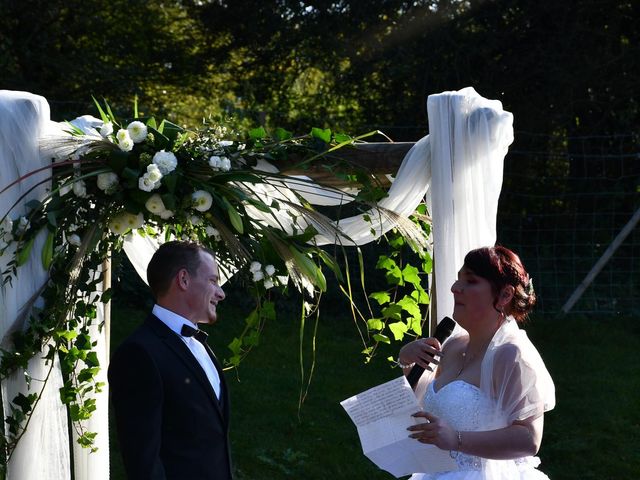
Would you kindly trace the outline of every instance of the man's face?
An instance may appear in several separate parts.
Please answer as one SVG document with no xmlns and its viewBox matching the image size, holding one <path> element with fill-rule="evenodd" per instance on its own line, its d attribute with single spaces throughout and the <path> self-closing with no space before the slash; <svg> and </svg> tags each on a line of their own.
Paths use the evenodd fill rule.
<svg viewBox="0 0 640 480">
<path fill-rule="evenodd" d="M 217 318 L 216 305 L 225 298 L 225 294 L 219 284 L 219 278 L 217 262 L 213 256 L 206 252 L 200 250 L 200 264 L 195 274 L 189 277 L 189 283 L 186 295 L 186 299 L 189 315 L 188 319 L 195 323 L 203 323 L 214 324 Z"/>
</svg>

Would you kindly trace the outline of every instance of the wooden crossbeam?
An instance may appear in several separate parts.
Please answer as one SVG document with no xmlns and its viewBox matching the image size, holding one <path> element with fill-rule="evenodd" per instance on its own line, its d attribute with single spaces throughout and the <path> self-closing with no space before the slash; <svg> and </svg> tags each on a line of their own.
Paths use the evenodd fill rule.
<svg viewBox="0 0 640 480">
<path fill-rule="evenodd" d="M 388 186 L 390 182 L 386 175 L 395 175 L 407 152 L 414 146 L 415 142 L 370 142 L 356 145 L 352 147 L 346 147 L 339 149 L 327 156 L 327 160 L 333 158 L 347 161 L 351 164 L 366 170 L 383 186 Z M 324 185 L 338 187 L 346 186 L 347 182 L 337 177 L 320 163 L 306 168 L 294 168 L 299 159 L 291 158 L 292 168 L 284 166 L 281 172 L 287 175 L 305 175 L 317 182 Z"/>
</svg>

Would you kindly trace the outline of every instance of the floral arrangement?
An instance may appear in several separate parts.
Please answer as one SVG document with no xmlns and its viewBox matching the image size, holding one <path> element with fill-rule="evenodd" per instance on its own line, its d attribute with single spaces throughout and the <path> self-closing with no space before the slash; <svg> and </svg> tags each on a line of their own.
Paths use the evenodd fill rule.
<svg viewBox="0 0 640 480">
<path fill-rule="evenodd" d="M 253 168 L 261 161 L 307 165 L 361 139 L 314 128 L 310 134 L 297 137 L 280 128 L 270 135 L 261 127 L 242 135 L 205 122 L 199 130 L 188 130 L 165 120 L 158 123 L 154 117 L 140 118 L 135 104 L 131 121 L 120 121 L 106 104 L 95 103 L 101 119 L 79 126 L 68 124 L 67 135 L 50 139 L 44 149 L 52 155 L 52 166 L 37 170 L 50 173 L 51 188 L 43 198 L 30 200 L 26 216 L 12 217 L 11 209 L 0 218 L 0 255 L 12 258 L 3 274 L 5 283 L 18 273 L 19 267 L 28 261 L 37 236 L 45 237 L 40 259 L 50 278 L 39 293 L 47 308 L 32 310 L 25 328 L 13 332 L 14 351 L 2 351 L 0 375 L 3 379 L 18 369 L 26 369 L 27 361 L 48 346 L 47 360 L 59 354 L 64 381 L 60 396 L 68 408 L 81 444 L 92 448 L 94 433 L 83 430 L 82 423 L 96 409 L 92 394 L 103 387 L 94 377 L 100 368 L 89 329 L 96 316 L 96 302 L 109 302 L 111 290 L 96 296 L 94 290 L 102 279 L 101 263 L 115 250 L 121 250 L 125 238 L 133 233 L 172 239 L 190 239 L 215 250 L 221 270 L 229 276 L 237 272 L 244 275 L 252 284 L 257 306 L 247 318 L 244 332 L 229 345 L 232 354 L 226 364 L 235 367 L 257 341 L 263 323 L 276 315 L 269 293 L 275 288 L 285 289 L 290 282 L 311 297 L 327 288 L 323 265 L 341 277 L 340 267 L 333 257 L 312 242 L 318 232 L 333 235 L 338 243 L 344 236 L 335 223 L 314 209 L 303 197 L 292 191 L 298 202 L 265 194 L 262 187 L 280 188 L 286 176 Z M 0 438 L 0 445 L 8 459 L 24 430 L 39 396 L 18 394 L 5 414 L 8 434 Z M 325 166 L 346 178 L 356 178 L 351 167 L 333 159 Z M 359 181 L 360 194 L 354 200 L 371 200 L 382 194 Z M 286 227 L 278 224 L 283 207 L 289 208 L 290 221 Z M 22 177 L 1 190 L 0 194 L 26 178 Z M 359 203 L 368 210 L 370 203 L 363 201 Z M 265 221 L 265 216 L 275 218 L 275 222 Z M 305 300 L 306 312 L 313 310 Z M 419 237 L 421 233 L 412 232 L 410 236 Z"/>
</svg>

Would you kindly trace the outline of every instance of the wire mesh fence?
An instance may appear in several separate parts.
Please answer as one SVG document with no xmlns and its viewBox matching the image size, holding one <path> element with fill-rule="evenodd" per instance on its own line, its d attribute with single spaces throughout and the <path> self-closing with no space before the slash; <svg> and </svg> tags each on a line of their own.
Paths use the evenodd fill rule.
<svg viewBox="0 0 640 480">
<path fill-rule="evenodd" d="M 498 217 L 498 242 L 517 250 L 533 277 L 539 300 L 537 312 L 547 314 L 560 313 L 563 306 L 640 207 L 640 148 L 638 135 L 622 135 L 578 137 L 540 135 L 516 132 L 516 140 L 505 160 L 505 172 Z M 633 228 L 570 311 L 591 315 L 610 315 L 637 314 L 640 310 L 640 228 Z"/>
</svg>

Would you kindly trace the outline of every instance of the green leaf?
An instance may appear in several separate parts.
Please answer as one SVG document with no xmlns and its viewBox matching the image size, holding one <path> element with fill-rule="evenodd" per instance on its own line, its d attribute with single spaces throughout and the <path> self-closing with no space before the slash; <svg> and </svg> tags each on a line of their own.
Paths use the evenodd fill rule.
<svg viewBox="0 0 640 480">
<path fill-rule="evenodd" d="M 42 207 L 42 203 L 39 201 L 35 199 L 31 199 L 33 200 L 29 200 L 25 205 L 30 209 L 36 210 L 41 208 Z"/>
<path fill-rule="evenodd" d="M 420 309 L 416 301 L 412 298 L 408 296 L 404 296 L 401 300 L 397 302 L 397 305 L 414 317 L 420 317 L 421 315 Z"/>
<path fill-rule="evenodd" d="M 421 336 L 422 334 L 422 329 L 421 318 L 419 317 L 410 317 L 407 321 L 409 330 L 413 331 L 416 335 Z"/>
<path fill-rule="evenodd" d="M 267 132 L 262 126 L 257 128 L 252 129 L 249 131 L 249 135 L 251 140 L 257 140 L 262 139 L 267 137 Z"/>
<path fill-rule="evenodd" d="M 53 256 L 54 246 L 55 232 L 49 231 L 42 249 L 42 253 L 41 257 L 43 268 L 46 270 L 48 270 L 51 264 Z"/>
<path fill-rule="evenodd" d="M 281 141 L 287 140 L 293 137 L 293 136 L 292 132 L 285 130 L 284 128 L 278 127 L 275 131 L 275 135 L 278 140 Z"/>
<path fill-rule="evenodd" d="M 230 221 L 235 230 L 241 234 L 244 233 L 244 227 L 241 216 L 237 211 L 226 198 L 227 197 L 222 197 L 225 205 L 227 209 L 227 213 Z"/>
<path fill-rule="evenodd" d="M 170 193 L 174 194 L 175 192 L 178 179 L 178 175 L 173 172 L 169 174 L 162 177 L 161 181 L 167 188 Z M 171 209 L 166 204 L 165 202 L 165 206 L 169 209 Z"/>
<path fill-rule="evenodd" d="M 382 269 L 391 270 L 395 268 L 398 268 L 396 262 L 392 259 L 387 256 L 383 255 L 379 257 L 375 268 L 378 269 Z"/>
<path fill-rule="evenodd" d="M 402 340 L 402 339 L 408 328 L 406 324 L 403 322 L 396 322 L 388 325 L 389 328 L 393 334 L 396 341 Z"/>
<path fill-rule="evenodd" d="M 328 144 L 331 140 L 331 130 L 329 129 L 322 129 L 315 127 L 313 127 L 311 133 L 312 137 L 318 138 L 319 139 Z"/>
<path fill-rule="evenodd" d="M 348 142 L 352 141 L 354 139 L 352 137 L 346 134 L 342 133 L 334 133 L 334 138 L 337 143 L 341 143 Z"/>
<path fill-rule="evenodd" d="M 382 291 L 378 292 L 374 292 L 368 296 L 368 297 L 377 301 L 379 305 L 383 305 L 390 302 L 391 298 L 388 292 Z"/>
<path fill-rule="evenodd" d="M 95 106 L 96 106 L 101 118 L 104 123 L 108 123 L 110 121 L 109 118 L 104 111 L 95 97 L 92 96 Z"/>
<path fill-rule="evenodd" d="M 326 280 L 321 270 L 308 256 L 292 246 L 289 248 L 295 260 L 296 266 L 308 280 L 322 291 L 326 291 Z"/>
<path fill-rule="evenodd" d="M 380 331 L 384 328 L 384 324 L 381 318 L 373 318 L 368 320 L 367 321 L 367 326 L 370 331 Z"/>
<path fill-rule="evenodd" d="M 151 128 L 156 129 L 157 129 L 157 126 L 156 121 L 154 117 L 152 117 L 147 121 L 146 125 Z"/>
<path fill-rule="evenodd" d="M 389 338 L 386 335 L 382 334 L 374 334 L 372 338 L 376 341 L 379 342 L 390 344 L 391 343 Z"/>
<path fill-rule="evenodd" d="M 24 265 L 28 260 L 34 241 L 34 236 L 22 244 L 21 248 L 17 251 L 16 256 L 16 264 L 18 267 Z"/>
<path fill-rule="evenodd" d="M 395 304 L 391 304 L 383 309 L 382 310 L 382 314 L 387 318 L 389 318 L 397 321 L 401 320 L 401 315 L 402 309 L 399 305 Z"/>
<path fill-rule="evenodd" d="M 236 355 L 240 354 L 242 345 L 242 341 L 238 338 L 234 338 L 230 344 L 229 343 L 228 347 L 234 355 Z"/>
<path fill-rule="evenodd" d="M 406 265 L 402 271 L 402 275 L 405 282 L 411 283 L 413 285 L 421 285 L 421 279 L 419 275 L 419 272 L 417 268 L 411 265 Z"/>
</svg>

